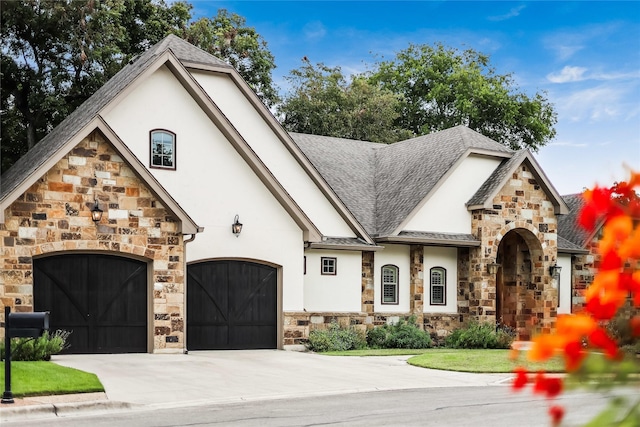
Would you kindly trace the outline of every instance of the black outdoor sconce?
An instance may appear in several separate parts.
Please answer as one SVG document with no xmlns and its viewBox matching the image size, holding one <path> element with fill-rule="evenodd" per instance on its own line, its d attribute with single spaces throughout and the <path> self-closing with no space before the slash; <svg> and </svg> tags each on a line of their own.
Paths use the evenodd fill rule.
<svg viewBox="0 0 640 427">
<path fill-rule="evenodd" d="M 232 225 L 232 233 L 238 238 L 242 230 L 243 224 L 239 222 L 239 217 L 236 213 L 234 220 L 234 222 Z"/>
<path fill-rule="evenodd" d="M 94 223 L 96 224 L 100 222 L 102 218 L 103 212 L 100 208 L 96 197 L 95 202 L 95 203 L 91 210 L 91 216 Z"/>
<path fill-rule="evenodd" d="M 555 277 L 561 274 L 562 267 L 555 264 L 553 265 L 549 267 L 549 272 L 551 276 L 551 277 Z"/>
</svg>

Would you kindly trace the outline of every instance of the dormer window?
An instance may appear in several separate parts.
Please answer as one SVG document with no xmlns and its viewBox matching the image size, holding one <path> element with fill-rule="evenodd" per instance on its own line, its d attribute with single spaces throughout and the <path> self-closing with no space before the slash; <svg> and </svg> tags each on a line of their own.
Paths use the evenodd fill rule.
<svg viewBox="0 0 640 427">
<path fill-rule="evenodd" d="M 176 168 L 176 160 L 175 156 L 176 150 L 176 135 L 170 131 L 164 130 L 152 130 L 150 133 L 150 144 L 151 148 L 150 165 L 151 168 L 157 168 L 175 170 Z"/>
</svg>

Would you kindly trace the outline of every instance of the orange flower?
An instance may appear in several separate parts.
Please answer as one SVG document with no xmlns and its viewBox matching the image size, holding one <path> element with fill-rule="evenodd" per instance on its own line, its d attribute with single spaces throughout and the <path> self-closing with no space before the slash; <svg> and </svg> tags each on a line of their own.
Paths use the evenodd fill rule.
<svg viewBox="0 0 640 427">
<path fill-rule="evenodd" d="M 532 339 L 532 345 L 530 349 L 527 353 L 527 356 L 530 361 L 538 362 L 547 360 L 554 356 L 555 352 L 564 348 L 565 339 L 558 335 L 538 335 Z"/>
</svg>

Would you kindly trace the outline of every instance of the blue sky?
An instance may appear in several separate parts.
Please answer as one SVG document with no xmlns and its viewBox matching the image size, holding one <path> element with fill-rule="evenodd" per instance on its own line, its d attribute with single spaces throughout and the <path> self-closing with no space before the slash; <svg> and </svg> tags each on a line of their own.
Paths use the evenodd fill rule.
<svg viewBox="0 0 640 427">
<path fill-rule="evenodd" d="M 519 90 L 530 95 L 544 90 L 558 113 L 557 134 L 553 141 L 534 155 L 560 194 L 576 193 L 595 184 L 608 185 L 629 176 L 623 165 L 640 171 L 640 1 L 612 2 L 583 1 L 579 2 L 509 1 L 411 1 L 216 1 L 194 0 L 194 17 L 214 15 L 219 7 L 246 17 L 247 25 L 255 28 L 267 43 L 276 61 L 274 80 L 281 90 L 286 90 L 287 84 L 283 77 L 302 64 L 300 59 L 306 55 L 312 63 L 322 62 L 330 66 L 340 66 L 347 74 L 362 72 L 381 58 L 389 59 L 410 44 L 431 44 L 439 42 L 458 49 L 471 48 L 490 56 L 492 64 L 500 74 L 512 73 Z"/>
</svg>

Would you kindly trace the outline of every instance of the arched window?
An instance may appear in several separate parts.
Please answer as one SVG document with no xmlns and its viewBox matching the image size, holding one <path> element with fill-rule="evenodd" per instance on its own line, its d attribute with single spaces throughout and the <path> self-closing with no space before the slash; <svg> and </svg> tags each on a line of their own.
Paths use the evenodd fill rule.
<svg viewBox="0 0 640 427">
<path fill-rule="evenodd" d="M 430 305 L 446 305 L 446 270 L 441 267 L 434 267 L 430 269 Z"/>
<path fill-rule="evenodd" d="M 386 265 L 382 267 L 382 304 L 399 304 L 398 297 L 398 267 L 393 265 Z"/>
<path fill-rule="evenodd" d="M 158 129 L 150 131 L 150 167 L 175 170 L 176 168 L 176 135 L 170 131 Z"/>
</svg>

